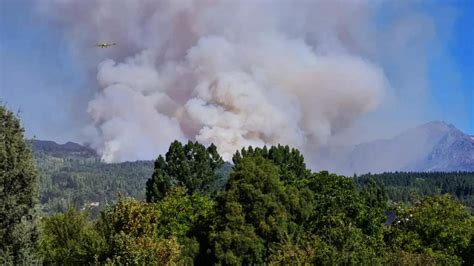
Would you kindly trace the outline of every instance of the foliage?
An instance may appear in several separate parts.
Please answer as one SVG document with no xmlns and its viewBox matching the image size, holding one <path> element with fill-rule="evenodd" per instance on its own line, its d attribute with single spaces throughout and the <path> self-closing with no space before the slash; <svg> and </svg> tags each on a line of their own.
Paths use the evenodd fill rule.
<svg viewBox="0 0 474 266">
<path fill-rule="evenodd" d="M 266 262 L 270 247 L 274 244 L 280 242 L 283 236 L 296 229 L 295 219 L 305 216 L 300 212 L 304 209 L 302 204 L 305 200 L 300 200 L 299 191 L 290 186 L 286 187 L 280 179 L 280 170 L 273 162 L 260 156 L 245 156 L 238 160 L 234 168 L 225 191 L 218 197 L 216 206 L 217 218 L 211 237 L 211 241 L 214 245 L 214 250 L 217 260 L 225 264 L 238 264 L 261 263 Z M 301 199 L 305 199 L 303 190 Z"/>
<path fill-rule="evenodd" d="M 266 146 L 262 148 L 257 147 L 253 149 L 250 145 L 247 149 L 243 148 L 235 153 L 232 159 L 234 164 L 238 164 L 242 158 L 249 157 L 261 157 L 269 160 L 279 167 L 279 174 L 282 181 L 286 183 L 293 183 L 306 178 L 310 175 L 310 170 L 306 168 L 303 155 L 297 149 L 286 146 L 279 145 L 277 146 L 272 146 L 268 150 Z"/>
<path fill-rule="evenodd" d="M 387 242 L 393 250 L 400 250 L 411 253 L 430 254 L 439 260 L 460 261 L 463 259 L 468 262 L 470 256 L 465 252 L 469 249 L 474 233 L 474 218 L 467 213 L 462 205 L 454 200 L 448 195 L 442 195 L 443 196 L 426 197 L 415 203 L 413 207 L 409 207 L 402 205 L 396 206 L 397 218 L 387 233 L 385 238 Z"/>
<path fill-rule="evenodd" d="M 160 155 L 155 162 L 155 169 L 151 178 L 147 181 L 146 188 L 146 197 L 148 202 L 156 202 L 160 200 L 166 195 L 167 191 L 176 185 L 184 186 L 189 194 L 193 194 L 194 192 L 205 193 L 210 191 L 210 187 L 217 178 L 216 170 L 222 166 L 224 162 L 221 157 L 217 152 L 217 148 L 212 144 L 207 148 L 197 142 L 189 142 L 183 146 L 179 141 L 174 141 L 170 146 L 165 159 Z"/>
<path fill-rule="evenodd" d="M 146 181 L 153 172 L 153 163 L 148 161 L 129 162 L 108 164 L 101 162 L 94 158 L 77 158 L 65 157 L 61 158 L 52 156 L 41 152 L 36 152 L 35 155 L 40 174 L 41 186 L 41 195 L 40 200 L 42 213 L 51 214 L 65 212 L 70 205 L 78 209 L 90 209 L 92 217 L 97 217 L 100 210 L 108 203 L 116 202 L 119 194 L 125 196 L 133 197 L 142 200 L 145 198 L 145 185 Z"/>
<path fill-rule="evenodd" d="M 276 244 L 270 249 L 269 264 L 288 265 L 301 265 L 316 264 L 317 261 L 328 256 L 330 252 L 329 248 L 319 237 L 314 235 L 297 233 L 292 235 L 286 235 L 280 242 Z"/>
<path fill-rule="evenodd" d="M 38 235 L 37 231 L 35 206 L 38 201 L 38 186 L 37 181 L 38 175 L 32 157 L 31 151 L 24 138 L 23 134 L 24 130 L 21 126 L 19 121 L 11 111 L 7 110 L 4 106 L 0 106 L 0 216 L 0 256 L 2 260 L 0 263 L 29 264 L 36 261 L 33 255 L 36 248 L 36 244 Z"/>
<path fill-rule="evenodd" d="M 109 208 L 103 212 L 98 223 L 98 230 L 104 238 L 107 243 L 107 251 L 100 256 L 99 260 L 112 264 L 168 265 L 177 262 L 180 254 L 181 247 L 175 237 L 167 238 L 160 238 L 157 233 L 157 228 L 160 215 L 156 206 L 139 202 L 133 199 L 121 198 L 115 206 Z"/>
<path fill-rule="evenodd" d="M 370 174 L 359 176 L 355 176 L 354 180 L 359 187 L 365 186 L 371 180 L 375 181 L 378 185 L 383 186 L 390 200 L 394 202 L 403 202 L 407 203 L 413 200 L 412 195 L 429 196 L 444 194 L 450 194 L 458 199 L 474 214 L 474 172 L 395 172 L 393 173 Z"/>
<path fill-rule="evenodd" d="M 176 237 L 183 248 L 181 255 L 182 260 L 187 264 L 191 264 L 200 251 L 200 247 L 206 247 L 207 234 L 204 233 L 209 231 L 209 225 L 212 221 L 214 210 L 214 202 L 207 196 L 196 193 L 188 195 L 184 187 L 178 186 L 169 191 L 163 200 L 158 203 L 158 207 L 161 215 L 157 225 L 158 234 L 162 237 Z"/>
<path fill-rule="evenodd" d="M 92 221 L 86 213 L 69 209 L 65 213 L 43 218 L 41 222 L 40 254 L 47 264 L 167 265 L 174 264 L 230 264 L 237 265 L 246 264 L 383 265 L 473 265 L 474 220 L 460 202 L 448 195 L 419 197 L 413 194 L 403 202 L 388 201 L 386 183 L 402 185 L 408 178 L 398 182 L 390 178 L 369 176 L 350 178 L 325 172 L 312 173 L 305 165 L 304 159 L 298 150 L 284 146 L 256 148 L 249 147 L 237 152 L 233 158 L 235 165 L 224 164 L 213 144 L 208 149 L 197 143 L 189 142 L 185 146 L 174 141 L 165 157 L 157 157 L 153 174 L 150 162 L 106 165 L 97 161 L 76 157 L 57 160 L 48 155 L 39 168 L 46 173 L 43 198 L 54 199 L 56 195 L 80 195 L 82 206 L 94 195 L 92 185 L 109 186 L 103 194 L 107 200 L 114 198 L 108 194 L 115 189 L 138 194 L 139 200 L 127 197 L 120 197 L 100 213 L 100 218 Z M 461 180 L 443 182 L 446 191 L 456 190 L 456 196 L 470 194 L 468 173 L 461 173 Z M 146 184 L 147 202 L 142 202 L 145 186 L 146 170 L 151 177 Z M 396 214 L 394 223 L 387 223 L 387 210 Z M 434 177 L 432 181 L 417 180 L 419 184 L 433 182 L 442 177 L 426 175 L 427 179 Z M 96 176 L 106 180 L 93 180 Z M 71 192 L 56 191 L 60 189 Z"/>
<path fill-rule="evenodd" d="M 313 174 L 306 184 L 314 194 L 314 211 L 306 230 L 320 237 L 321 242 L 320 246 L 326 247 L 326 255 L 317 257 L 317 262 L 324 264 L 377 264 L 384 255 L 383 252 L 384 244 L 382 240 L 383 236 L 382 224 L 385 218 L 383 213 L 384 207 L 384 201 L 383 192 L 376 187 L 372 187 L 360 193 L 356 189 L 352 179 L 322 171 L 323 172 Z"/>
<path fill-rule="evenodd" d="M 105 243 L 94 228 L 92 223 L 88 218 L 86 213 L 81 213 L 70 207 L 64 214 L 59 214 L 48 217 L 44 217 L 41 222 L 42 226 L 41 245 L 40 253 L 43 257 L 46 264 L 77 265 L 92 264 L 96 259 L 95 255 L 103 253 L 105 247 Z"/>
</svg>

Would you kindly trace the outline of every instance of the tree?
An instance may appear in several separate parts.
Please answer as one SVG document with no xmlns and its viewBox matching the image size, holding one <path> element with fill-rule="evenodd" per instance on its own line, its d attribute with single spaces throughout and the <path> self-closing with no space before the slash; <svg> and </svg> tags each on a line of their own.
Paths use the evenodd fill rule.
<svg viewBox="0 0 474 266">
<path fill-rule="evenodd" d="M 279 177 L 279 169 L 271 161 L 259 156 L 253 157 L 243 157 L 234 167 L 225 191 L 218 197 L 216 206 L 217 218 L 211 237 L 211 241 L 214 246 L 214 252 L 219 263 L 228 264 L 256 264 L 266 262 L 270 246 L 280 241 L 283 236 L 287 234 L 291 217 L 290 210 L 290 197 Z"/>
<path fill-rule="evenodd" d="M 122 265 L 171 265 L 178 262 L 181 250 L 181 247 L 175 237 L 166 238 L 160 237 L 157 233 L 157 229 L 160 216 L 158 208 L 153 204 L 141 203 L 133 199 L 125 198 L 120 198 L 116 205 L 108 208 L 102 215 L 97 225 L 99 232 L 108 244 L 105 253 L 99 255 L 99 261 Z"/>
<path fill-rule="evenodd" d="M 363 204 L 363 211 L 361 215 L 359 223 L 364 232 L 369 235 L 380 237 L 382 237 L 383 225 L 387 218 L 385 214 L 387 210 L 387 196 L 385 192 L 384 188 L 378 185 L 372 180 L 370 180 L 367 186 L 363 188 L 360 192 L 360 196 Z"/>
<path fill-rule="evenodd" d="M 169 189 L 177 185 L 184 186 L 187 190 L 189 196 L 195 192 L 209 194 L 211 184 L 217 179 L 216 170 L 223 165 L 223 161 L 217 150 L 216 146 L 212 144 L 207 148 L 197 142 L 189 142 L 183 146 L 179 141 L 174 141 L 166 154 L 166 159 L 160 155 L 155 162 L 155 169 L 153 175 L 147 182 L 146 198 L 148 202 L 156 202 L 162 199 L 166 194 Z"/>
<path fill-rule="evenodd" d="M 254 148 L 250 146 L 246 149 L 242 148 L 240 152 L 238 151 L 234 154 L 233 159 L 234 164 L 238 164 L 242 158 L 260 156 L 273 162 L 277 166 L 279 167 L 279 172 L 280 178 L 283 182 L 293 184 L 300 182 L 310 176 L 311 172 L 310 170 L 306 168 L 303 155 L 297 149 L 286 146 L 279 145 L 277 146 L 271 146 L 269 150 L 265 145 L 262 149 L 258 147 Z"/>
<path fill-rule="evenodd" d="M 383 205 L 383 192 L 378 191 L 377 188 L 373 187 L 367 191 L 359 194 L 352 179 L 323 171 L 314 174 L 307 180 L 306 185 L 314 194 L 314 204 L 307 207 L 313 209 L 313 213 L 307 226 L 305 226 L 306 231 L 320 237 L 318 245 L 327 247 L 325 256 L 318 255 L 316 261 L 320 264 L 381 264 L 380 258 L 384 256 L 383 250 L 382 231 L 383 215 L 379 209 L 373 211 L 373 215 L 367 215 L 373 210 L 370 210 L 370 205 L 378 207 Z"/>
<path fill-rule="evenodd" d="M 0 256 L 4 259 L 3 263 L 26 264 L 32 263 L 35 259 L 33 255 L 36 248 L 38 235 L 37 231 L 35 207 L 38 201 L 38 176 L 32 156 L 31 151 L 24 138 L 24 131 L 19 121 L 11 111 L 7 110 L 4 106 L 0 106 L 0 181 L 1 185 L 0 192 Z"/>
<path fill-rule="evenodd" d="M 103 253 L 105 246 L 104 238 L 100 237 L 85 213 L 81 213 L 71 208 L 63 214 L 59 214 L 48 217 L 44 217 L 41 222 L 42 226 L 42 230 L 40 250 L 44 263 L 48 264 L 67 265 L 82 265 L 93 264 L 97 256 Z"/>
<path fill-rule="evenodd" d="M 157 225 L 158 235 L 165 238 L 176 237 L 178 241 L 183 247 L 181 254 L 182 261 L 186 264 L 199 264 L 199 259 L 206 259 L 202 256 L 198 258 L 199 254 L 205 255 L 206 251 L 208 247 L 207 240 L 211 222 L 212 222 L 214 209 L 214 202 L 207 196 L 196 193 L 192 195 L 188 195 L 185 188 L 178 186 L 169 191 L 163 200 L 158 203 L 158 208 L 160 212 L 160 218 Z"/>
<path fill-rule="evenodd" d="M 397 218 L 392 225 L 384 238 L 391 248 L 396 252 L 404 252 L 416 254 L 426 254 L 435 258 L 438 262 L 449 261 L 457 261 L 458 263 L 462 260 L 467 261 L 471 259 L 466 251 L 470 249 L 470 243 L 474 234 L 474 220 L 459 202 L 455 201 L 450 195 L 443 195 L 439 196 L 425 197 L 418 201 L 411 207 L 400 205 L 396 207 Z"/>
</svg>

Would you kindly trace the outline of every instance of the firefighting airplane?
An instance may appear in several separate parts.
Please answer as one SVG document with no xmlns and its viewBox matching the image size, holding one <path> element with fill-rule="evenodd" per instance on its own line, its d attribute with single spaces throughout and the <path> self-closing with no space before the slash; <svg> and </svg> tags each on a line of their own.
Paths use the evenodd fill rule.
<svg viewBox="0 0 474 266">
<path fill-rule="evenodd" d="M 116 43 L 98 43 L 100 44 L 96 44 L 95 46 L 101 48 L 108 48 L 112 46 L 116 45 Z"/>
</svg>

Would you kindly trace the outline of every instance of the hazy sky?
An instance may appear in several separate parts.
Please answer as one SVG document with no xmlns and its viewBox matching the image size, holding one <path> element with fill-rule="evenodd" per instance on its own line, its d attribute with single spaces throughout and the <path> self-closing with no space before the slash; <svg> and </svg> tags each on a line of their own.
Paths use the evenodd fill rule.
<svg viewBox="0 0 474 266">
<path fill-rule="evenodd" d="M 53 26 L 47 17 L 40 15 L 35 9 L 34 1 L 20 0 L 0 0 L 0 100 L 14 111 L 21 110 L 21 118 L 29 136 L 63 142 L 70 140 L 81 141 L 81 132 L 87 123 L 86 105 L 93 96 L 97 85 L 93 82 L 96 72 L 87 70 L 82 59 L 70 50 L 71 46 L 64 37 L 64 28 Z M 428 81 L 432 106 L 418 120 L 425 122 L 432 120 L 445 120 L 466 132 L 474 135 L 474 18 L 474 1 L 428 1 L 415 7 L 435 19 L 436 38 L 440 43 L 429 46 L 428 56 L 429 60 Z M 393 16 L 388 3 L 387 9 L 379 11 L 377 19 L 381 27 L 388 17 Z M 89 61 L 92 55 L 96 57 L 97 64 L 108 56 L 98 53 L 91 42 L 91 54 L 83 56 Z M 383 68 L 389 80 L 399 71 L 386 64 Z M 387 120 L 405 118 L 400 116 L 387 117 Z M 393 124 L 404 124 L 396 121 L 386 121 Z"/>
</svg>

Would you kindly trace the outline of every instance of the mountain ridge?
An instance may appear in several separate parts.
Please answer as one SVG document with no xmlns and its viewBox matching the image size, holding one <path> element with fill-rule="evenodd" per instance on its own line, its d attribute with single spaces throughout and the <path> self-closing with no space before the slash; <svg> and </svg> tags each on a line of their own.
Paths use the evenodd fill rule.
<svg viewBox="0 0 474 266">
<path fill-rule="evenodd" d="M 392 138 L 386 139 L 380 139 L 363 143 L 342 149 L 344 152 L 337 153 L 326 162 L 332 160 L 335 164 L 328 163 L 322 166 L 339 173 L 350 174 L 356 173 L 361 174 L 370 172 L 375 173 L 395 171 L 413 171 L 417 172 L 434 171 L 474 171 L 474 137 L 464 133 L 451 124 L 441 121 L 432 121 L 406 130 Z"/>
<path fill-rule="evenodd" d="M 339 147 L 328 147 L 320 149 L 319 153 L 314 155 L 317 165 L 317 169 L 330 171 L 345 175 L 388 172 L 392 171 L 412 171 L 416 172 L 435 171 L 474 171 L 474 136 L 464 133 L 453 125 L 442 121 L 433 121 L 405 130 L 392 138 L 380 139 L 351 146 Z M 93 149 L 81 144 L 70 142 L 59 144 L 53 141 L 39 140 L 30 140 L 34 152 L 46 154 L 50 156 L 62 158 L 84 158 L 100 160 L 99 156 Z"/>
</svg>

